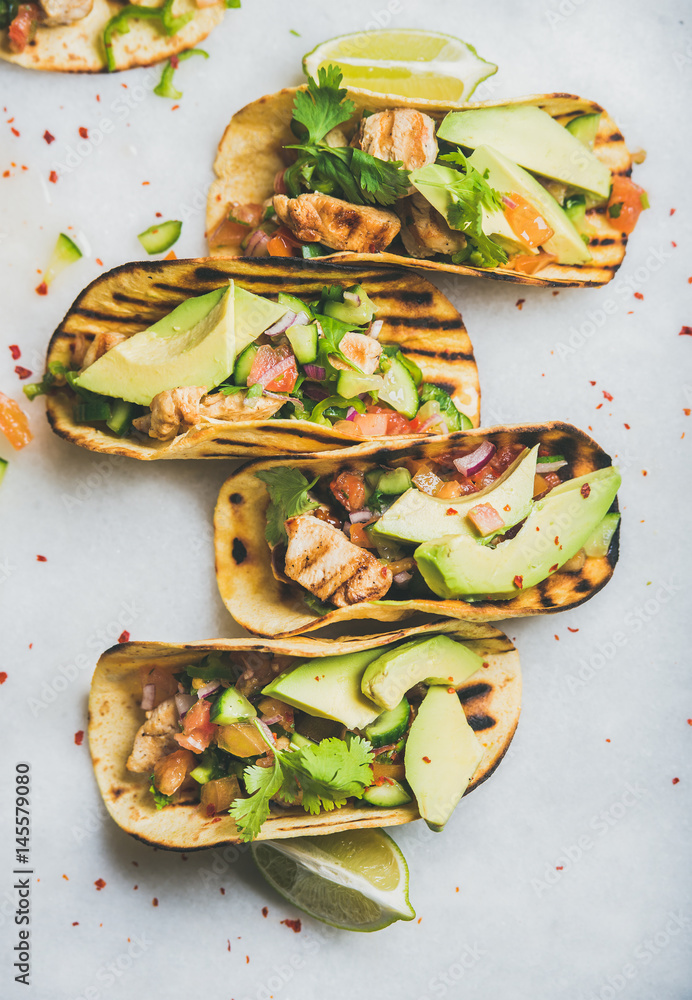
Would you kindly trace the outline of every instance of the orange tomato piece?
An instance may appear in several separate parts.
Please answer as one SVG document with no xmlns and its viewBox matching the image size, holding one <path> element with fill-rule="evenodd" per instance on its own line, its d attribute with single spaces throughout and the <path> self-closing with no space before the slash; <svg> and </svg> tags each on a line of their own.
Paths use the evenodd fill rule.
<svg viewBox="0 0 692 1000">
<path fill-rule="evenodd" d="M 499 530 L 505 526 L 505 522 L 496 509 L 490 503 L 481 503 L 470 509 L 467 515 L 468 519 L 472 522 L 481 535 L 484 537 L 494 532 Z"/>
<path fill-rule="evenodd" d="M 375 545 L 362 524 L 357 524 L 352 524 L 350 531 L 350 540 L 357 545 L 364 548 L 375 548 Z"/>
<path fill-rule="evenodd" d="M 391 410 L 388 414 L 387 429 L 387 435 L 397 435 L 408 434 L 412 432 L 411 423 L 404 415 Z"/>
<path fill-rule="evenodd" d="M 537 254 L 517 255 L 511 258 L 506 266 L 517 272 L 525 274 L 533 274 L 539 272 L 557 259 L 555 255 L 541 251 Z"/>
<path fill-rule="evenodd" d="M 365 506 L 366 491 L 362 474 L 353 472 L 342 472 L 336 479 L 331 482 L 330 488 L 335 498 L 349 511 L 359 511 Z"/>
<path fill-rule="evenodd" d="M 436 491 L 441 486 L 442 481 L 432 469 L 425 465 L 421 466 L 413 477 L 413 482 L 419 490 L 430 495 L 436 495 Z"/>
<path fill-rule="evenodd" d="M 513 192 L 508 196 L 513 204 L 505 206 L 504 215 L 511 228 L 523 243 L 531 248 L 537 248 L 549 240 L 555 234 L 538 210 L 528 200 Z"/>
<path fill-rule="evenodd" d="M 339 420 L 333 425 L 333 429 L 347 436 L 353 437 L 355 439 L 361 440 L 363 436 L 359 428 L 355 426 L 354 422 L 349 420 Z"/>
<path fill-rule="evenodd" d="M 33 436 L 30 430 L 27 417 L 16 401 L 0 392 L 0 429 L 14 449 L 19 450 L 29 443 Z"/>
<path fill-rule="evenodd" d="M 376 413 L 356 414 L 352 421 L 365 437 L 373 437 L 386 436 L 388 429 L 388 413 Z"/>
<path fill-rule="evenodd" d="M 268 345 L 261 345 L 255 356 L 247 382 L 248 386 L 258 383 L 264 388 L 270 391 L 283 392 L 290 392 L 294 388 L 298 375 L 295 357 L 288 345 L 283 345 L 275 349 Z"/>
<path fill-rule="evenodd" d="M 210 721 L 210 703 L 205 699 L 201 699 L 190 708 L 183 721 L 184 728 L 182 734 L 175 734 L 174 738 L 183 748 L 199 754 L 208 747 L 218 728 L 215 724 Z"/>
<path fill-rule="evenodd" d="M 17 14 L 9 25 L 8 35 L 9 45 L 12 52 L 17 53 L 23 52 L 27 45 L 34 37 L 41 12 L 37 4 L 31 3 L 27 4 L 20 4 L 17 9 Z"/>
<path fill-rule="evenodd" d="M 442 499 L 452 499 L 461 496 L 463 492 L 461 484 L 455 480 L 450 480 L 443 483 L 436 492 L 435 496 Z"/>
<path fill-rule="evenodd" d="M 293 235 L 287 227 L 280 227 L 267 244 L 267 249 L 270 256 L 283 256 L 285 257 L 296 256 L 296 249 L 302 245 Z"/>
<path fill-rule="evenodd" d="M 158 761 L 154 767 L 154 784 L 157 790 L 163 794 L 172 795 L 180 788 L 187 776 L 197 763 L 194 753 L 186 749 L 180 749 L 169 754 Z"/>
<path fill-rule="evenodd" d="M 645 190 L 632 182 L 632 180 L 628 177 L 618 175 L 613 178 L 613 184 L 606 215 L 608 223 L 615 229 L 624 234 L 630 234 L 634 229 L 640 215 L 645 206 L 642 202 L 642 196 L 646 195 Z M 617 212 L 616 216 L 610 213 Z"/>
</svg>

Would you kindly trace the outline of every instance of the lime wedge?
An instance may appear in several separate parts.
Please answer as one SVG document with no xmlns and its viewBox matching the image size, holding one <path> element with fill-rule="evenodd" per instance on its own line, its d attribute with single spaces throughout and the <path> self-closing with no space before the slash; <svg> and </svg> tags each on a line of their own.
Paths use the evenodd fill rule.
<svg viewBox="0 0 692 1000">
<path fill-rule="evenodd" d="M 459 103 L 467 101 L 479 83 L 497 71 L 497 66 L 479 57 L 472 46 L 453 36 L 414 29 L 368 31 L 336 37 L 320 44 L 302 59 L 305 74 L 316 78 L 318 69 L 333 63 L 341 68 L 344 86 L 399 97 L 429 100 L 444 103 Z"/>
<path fill-rule="evenodd" d="M 335 927 L 353 931 L 373 931 L 381 929 L 398 920 L 410 920 L 416 917 L 408 899 L 408 870 L 404 857 L 395 842 L 381 830 L 370 829 L 318 836 L 252 843 L 251 849 L 256 864 L 268 883 L 291 903 L 311 916 Z"/>
</svg>

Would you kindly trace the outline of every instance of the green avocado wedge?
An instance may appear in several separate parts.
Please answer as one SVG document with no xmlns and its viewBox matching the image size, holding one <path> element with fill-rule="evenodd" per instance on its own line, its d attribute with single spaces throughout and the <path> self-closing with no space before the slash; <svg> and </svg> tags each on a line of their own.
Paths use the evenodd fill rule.
<svg viewBox="0 0 692 1000">
<path fill-rule="evenodd" d="M 385 537 L 404 542 L 422 543 L 453 534 L 466 534 L 477 540 L 479 534 L 467 518 L 469 510 L 481 503 L 490 503 L 505 521 L 503 532 L 522 521 L 531 512 L 538 451 L 537 444 L 530 450 L 525 450 L 505 472 L 490 486 L 473 494 L 453 499 L 440 500 L 415 488 L 408 490 L 387 510 L 371 529 L 374 539 Z"/>
<path fill-rule="evenodd" d="M 482 667 L 483 659 L 467 647 L 442 634 L 423 642 L 417 641 L 409 642 L 383 653 L 367 667 L 362 679 L 362 692 L 368 698 L 388 710 L 393 709 L 400 703 L 405 693 L 421 681 L 428 685 L 440 685 L 457 688 Z"/>
<path fill-rule="evenodd" d="M 444 687 L 431 687 L 426 695 L 410 728 L 405 751 L 405 776 L 415 796 L 420 814 L 430 829 L 436 832 L 441 831 L 465 792 L 483 756 L 483 748 L 469 725 L 457 694 Z"/>
<path fill-rule="evenodd" d="M 520 590 L 536 585 L 574 556 L 591 537 L 611 506 L 621 482 L 620 473 L 611 466 L 568 481 L 555 488 L 543 500 L 535 502 L 532 512 L 516 536 L 493 547 L 480 544 L 465 534 L 443 538 L 423 544 L 416 549 L 414 557 L 426 583 L 435 594 L 446 599 L 462 597 L 485 597 L 491 599 L 511 599 Z"/>
</svg>

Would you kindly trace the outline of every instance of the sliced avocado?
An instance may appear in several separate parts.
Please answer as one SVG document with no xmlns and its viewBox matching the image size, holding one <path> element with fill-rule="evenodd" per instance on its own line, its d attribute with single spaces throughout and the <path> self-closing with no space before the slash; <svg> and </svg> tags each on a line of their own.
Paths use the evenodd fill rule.
<svg viewBox="0 0 692 1000">
<path fill-rule="evenodd" d="M 493 548 L 474 541 L 469 534 L 460 534 L 425 543 L 414 552 L 414 558 L 427 584 L 436 595 L 448 599 L 471 596 L 505 599 L 515 597 L 521 590 L 536 585 L 565 563 L 580 550 L 607 513 L 615 497 L 621 481 L 620 473 L 612 466 L 566 482 L 555 488 L 542 500 L 535 503 L 531 513 L 517 535 Z"/>
<path fill-rule="evenodd" d="M 359 299 L 358 303 L 349 301 L 346 296 L 344 302 L 327 301 L 324 307 L 325 314 L 345 323 L 360 326 L 368 324 L 372 321 L 376 311 L 376 307 L 360 284 L 357 284 L 345 290 L 346 295 Z"/>
<path fill-rule="evenodd" d="M 461 176 L 458 170 L 438 164 L 431 164 L 410 172 L 410 182 L 449 223 L 449 210 L 455 200 L 450 186 L 459 182 Z M 502 211 L 489 209 L 484 204 L 481 209 L 482 213 L 482 231 L 492 237 L 508 254 L 521 253 L 537 253 L 537 250 L 529 248 L 524 242 L 519 239 L 507 221 Z"/>
<path fill-rule="evenodd" d="M 235 314 L 234 318 L 236 345 L 236 356 L 255 340 L 267 329 L 279 320 L 292 308 L 288 305 L 274 302 L 268 299 L 250 292 L 236 284 L 235 289 Z M 189 382 L 185 384 L 195 384 Z"/>
<path fill-rule="evenodd" d="M 463 645 L 444 635 L 439 635 L 429 639 L 409 642 L 383 653 L 366 668 L 361 684 L 363 694 L 385 709 L 394 709 L 401 701 L 405 693 L 420 682 L 430 685 L 442 685 L 458 688 L 473 674 L 482 667 L 482 658 Z"/>
<path fill-rule="evenodd" d="M 601 113 L 593 113 L 578 116 L 569 121 L 565 127 L 573 135 L 589 149 L 592 150 L 601 120 Z"/>
<path fill-rule="evenodd" d="M 430 688 L 419 708 L 418 713 L 409 731 L 405 752 L 405 771 L 406 779 L 414 793 L 420 814 L 431 830 L 438 832 L 444 827 L 467 788 L 483 757 L 483 749 L 467 720 L 457 694 L 441 686 Z"/>
<path fill-rule="evenodd" d="M 466 148 L 476 149 L 482 146 L 491 146 L 508 159 L 533 172 L 595 194 L 604 200 L 609 197 L 611 182 L 611 171 L 569 130 L 558 123 L 545 111 L 533 105 L 510 105 L 499 107 L 489 107 L 449 113 L 438 129 L 438 137 Z"/>
<path fill-rule="evenodd" d="M 300 709 L 313 716 L 337 721 L 351 729 L 362 729 L 381 714 L 381 708 L 366 698 L 361 692 L 361 679 L 366 666 L 380 654 L 380 648 L 309 660 L 293 669 L 280 674 L 263 689 L 262 694 L 274 696 L 294 707 Z"/>
<path fill-rule="evenodd" d="M 531 174 L 489 146 L 479 146 L 469 158 L 469 162 L 481 173 L 486 173 L 489 184 L 503 194 L 517 193 L 531 203 L 539 212 L 553 232 L 553 236 L 540 248 L 556 256 L 558 263 L 573 264 L 588 262 L 592 258 L 580 235 L 560 205 Z"/>
<path fill-rule="evenodd" d="M 402 541 L 419 543 L 431 541 L 447 535 L 465 534 L 474 539 L 478 538 L 477 532 L 467 517 L 469 510 L 480 503 L 491 503 L 505 522 L 504 532 L 524 519 L 531 512 L 538 445 L 530 450 L 525 450 L 509 468 L 490 486 L 478 492 L 453 499 L 438 499 L 414 488 L 403 494 L 371 528 L 375 540 L 384 536 Z M 495 536 L 487 536 L 487 541 Z"/>
</svg>

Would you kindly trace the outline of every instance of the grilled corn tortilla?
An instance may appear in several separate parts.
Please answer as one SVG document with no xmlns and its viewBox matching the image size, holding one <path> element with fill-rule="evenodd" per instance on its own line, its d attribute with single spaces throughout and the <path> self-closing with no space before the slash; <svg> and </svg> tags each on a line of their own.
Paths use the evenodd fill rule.
<svg viewBox="0 0 692 1000">
<path fill-rule="evenodd" d="M 210 188 L 207 207 L 207 236 L 211 235 L 224 218 L 229 203 L 261 203 L 272 195 L 275 174 L 287 165 L 285 145 L 296 141 L 290 127 L 294 97 L 298 88 L 288 88 L 249 104 L 234 115 L 220 142 L 214 166 L 217 177 Z M 492 269 L 410 256 L 404 253 L 383 252 L 370 254 L 336 251 L 323 258 L 342 262 L 377 263 L 489 278 L 542 287 L 603 285 L 610 281 L 624 259 L 627 237 L 608 225 L 605 205 L 587 211 L 587 217 L 594 231 L 589 243 L 592 261 L 581 265 L 549 264 L 536 275 L 523 274 L 505 267 Z M 517 99 L 461 105 L 443 105 L 435 102 L 396 98 L 350 89 L 347 96 L 356 103 L 356 111 L 351 121 L 342 126 L 347 135 L 354 130 L 363 110 L 378 111 L 392 107 L 417 109 L 440 122 L 448 112 L 509 105 L 535 105 L 562 123 L 580 114 L 601 113 L 599 130 L 595 139 L 594 154 L 616 175 L 631 174 L 631 156 L 615 123 L 597 103 L 567 94 L 534 95 Z M 233 252 L 225 247 L 210 251 L 213 256 L 229 256 Z"/>
<path fill-rule="evenodd" d="M 215 547 L 217 580 L 223 602 L 238 623 L 255 635 L 291 636 L 352 619 L 398 622 L 418 612 L 468 621 L 490 621 L 556 612 L 577 606 L 596 594 L 610 579 L 618 557 L 619 527 L 606 557 L 589 557 L 579 572 L 558 571 L 509 600 L 414 599 L 365 602 L 339 608 L 321 616 L 310 610 L 304 600 L 306 590 L 275 575 L 270 550 L 265 538 L 266 510 L 269 500 L 264 483 L 255 476 L 258 471 L 286 464 L 299 469 L 311 483 L 317 476 L 330 476 L 347 469 L 367 471 L 381 465 L 396 467 L 406 458 L 432 457 L 489 440 L 499 448 L 517 441 L 530 448 L 539 442 L 549 447 L 551 453 L 564 455 L 575 478 L 612 464 L 610 458 L 588 435 L 569 424 L 553 423 L 499 427 L 441 435 L 416 444 L 364 445 L 339 454 L 305 456 L 299 460 L 253 461 L 236 470 L 222 487 L 215 510 Z"/>
<path fill-rule="evenodd" d="M 173 850 L 189 851 L 241 841 L 231 816 L 208 817 L 194 804 L 173 805 L 157 811 L 149 787 L 149 775 L 128 772 L 125 765 L 144 715 L 138 704 L 141 696 L 139 670 L 142 665 L 180 668 L 213 651 L 257 651 L 306 658 L 355 652 L 394 642 L 443 633 L 464 639 L 489 665 L 459 688 L 466 715 L 485 752 L 468 790 L 472 790 L 492 774 L 507 750 L 518 724 L 521 702 L 521 673 L 518 653 L 507 637 L 493 627 L 447 622 L 400 630 L 367 638 L 326 641 L 307 638 L 262 643 L 251 639 L 227 640 L 174 645 L 152 642 L 118 644 L 102 654 L 92 680 L 89 702 L 89 744 L 97 782 L 109 814 L 123 830 L 145 843 Z M 278 809 L 266 822 L 258 839 L 273 839 L 340 832 L 344 830 L 398 825 L 420 818 L 415 803 L 395 808 L 376 808 L 365 803 L 311 816 L 301 809 Z"/>
<path fill-rule="evenodd" d="M 0 31 L 0 59 L 31 69 L 70 72 L 100 72 L 106 70 L 106 57 L 103 42 L 103 32 L 110 19 L 121 11 L 126 4 L 109 0 L 94 0 L 93 8 L 87 16 L 70 24 L 51 27 L 38 27 L 34 38 L 21 53 L 13 53 L 9 48 L 7 30 Z M 223 2 L 210 7 L 199 8 L 193 0 L 176 0 L 175 16 L 193 12 L 195 17 L 173 36 L 165 35 L 154 20 L 131 20 L 129 33 L 113 37 L 113 52 L 117 70 L 152 65 L 196 46 L 222 21 L 225 10 Z M 162 4 L 144 1 L 143 5 L 155 7 Z"/>
<path fill-rule="evenodd" d="M 476 427 L 480 419 L 480 388 L 472 346 L 459 313 L 444 295 L 425 279 L 412 273 L 367 267 L 355 269 L 329 263 L 312 264 L 295 259 L 201 259 L 193 260 L 126 263 L 96 279 L 76 299 L 49 343 L 46 366 L 55 361 L 69 366 L 76 342 L 83 337 L 89 344 L 97 334 L 106 332 L 137 333 L 159 320 L 188 297 L 205 293 L 227 284 L 230 278 L 254 294 L 273 296 L 282 291 L 298 296 L 318 296 L 324 285 L 362 283 L 385 323 L 380 337 L 381 343 L 395 343 L 421 367 L 425 381 L 438 384 L 452 396 Z M 99 428 L 75 423 L 73 412 L 75 394 L 66 388 L 47 396 L 47 418 L 57 435 L 92 451 L 141 459 L 255 457 L 291 453 L 317 452 L 350 446 L 355 440 L 334 429 L 306 421 L 274 420 L 233 422 L 209 419 L 166 443 L 151 439 L 119 438 Z M 403 439 L 416 440 L 416 434 Z"/>
</svg>

